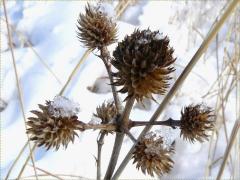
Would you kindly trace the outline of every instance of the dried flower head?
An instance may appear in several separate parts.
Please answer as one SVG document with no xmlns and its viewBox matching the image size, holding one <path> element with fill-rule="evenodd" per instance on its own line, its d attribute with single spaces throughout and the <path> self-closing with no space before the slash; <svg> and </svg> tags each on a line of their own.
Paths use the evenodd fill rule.
<svg viewBox="0 0 240 180">
<path fill-rule="evenodd" d="M 113 43 L 116 41 L 116 36 L 117 32 L 116 23 L 114 22 L 110 16 L 109 18 L 106 12 L 100 10 L 100 6 L 94 7 L 88 4 L 85 8 L 85 14 L 81 14 L 79 15 L 78 24 L 77 26 L 78 30 L 77 34 L 80 41 L 88 48 L 93 50 L 96 49 L 100 49 Z"/>
<path fill-rule="evenodd" d="M 30 134 L 30 140 L 35 141 L 38 146 L 45 146 L 47 149 L 54 148 L 58 150 L 61 144 L 66 148 L 69 142 L 74 140 L 75 136 L 78 136 L 75 130 L 82 130 L 81 127 L 82 122 L 78 121 L 78 117 L 76 115 L 79 109 L 76 104 L 72 102 L 66 98 L 61 96 L 54 97 L 54 101 L 46 101 L 46 105 L 39 104 L 40 111 L 35 110 L 31 111 L 37 117 L 29 117 L 27 123 L 28 127 L 27 129 L 27 133 Z"/>
<path fill-rule="evenodd" d="M 196 104 L 198 105 L 191 105 L 184 108 L 181 112 L 180 126 L 181 132 L 180 136 L 183 136 L 183 138 L 190 141 L 190 142 L 194 142 L 196 140 L 203 142 L 203 140 L 208 140 L 208 136 L 207 131 L 213 130 L 215 123 L 213 116 L 212 111 L 209 107 L 204 106 L 200 104 Z"/>
<path fill-rule="evenodd" d="M 169 40 L 167 36 L 163 36 L 157 31 L 150 31 L 149 29 L 141 31 L 137 29 L 130 36 L 126 36 L 123 41 L 119 43 L 116 49 L 113 53 L 114 59 L 112 60 L 112 64 L 118 71 L 113 74 L 115 81 L 114 85 L 123 86 L 120 92 L 124 93 L 128 93 L 127 99 L 128 98 L 134 95 L 137 101 L 141 101 L 144 97 L 153 99 L 152 94 L 164 94 L 169 86 L 168 80 L 172 79 L 168 75 L 175 70 L 171 65 L 174 63 L 175 59 L 173 55 L 174 50 L 169 46 Z"/>
<path fill-rule="evenodd" d="M 148 174 L 154 177 L 154 173 L 158 175 L 158 176 L 162 175 L 166 173 L 169 173 L 174 163 L 170 156 L 174 151 L 174 147 L 172 146 L 169 148 L 164 147 L 163 141 L 163 137 L 157 137 L 156 134 L 150 134 L 144 138 L 137 144 L 133 153 L 133 157 L 134 161 L 133 163 L 137 163 L 136 164 L 137 169 L 141 168 L 141 169 L 144 174 Z"/>
<path fill-rule="evenodd" d="M 102 105 L 96 108 L 96 114 L 93 115 L 101 120 L 101 124 L 106 124 L 112 122 L 116 119 L 117 115 L 117 110 L 115 106 L 114 102 L 109 103 L 105 103 L 105 101 Z M 112 133 L 114 132 L 109 132 Z"/>
</svg>

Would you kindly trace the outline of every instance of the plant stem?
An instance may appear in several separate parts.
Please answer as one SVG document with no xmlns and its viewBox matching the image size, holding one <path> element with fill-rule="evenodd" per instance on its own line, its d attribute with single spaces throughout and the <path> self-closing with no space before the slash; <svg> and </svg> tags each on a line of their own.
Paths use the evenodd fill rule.
<svg viewBox="0 0 240 180">
<path fill-rule="evenodd" d="M 98 140 L 97 141 L 98 148 L 97 161 L 97 180 L 101 180 L 101 157 L 102 147 L 104 143 L 104 138 L 106 134 L 106 132 L 102 131 L 100 132 L 100 136 Z"/>
<path fill-rule="evenodd" d="M 240 119 L 236 120 L 235 124 L 232 130 L 231 137 L 230 135 L 230 140 L 228 144 L 224 154 L 223 161 L 219 170 L 216 180 L 221 180 L 222 175 L 229 156 L 233 145 L 235 140 L 237 139 L 236 136 L 237 138 L 238 131 L 240 127 L 240 120 L 238 120 Z"/>
<path fill-rule="evenodd" d="M 185 80 L 191 71 L 202 55 L 207 49 L 209 45 L 224 23 L 234 10 L 237 5 L 238 5 L 239 1 L 240 0 L 232 0 L 234 1 L 230 2 L 227 8 L 224 13 L 219 19 L 219 20 L 214 23 L 207 36 L 204 40 L 199 48 L 190 61 L 177 80 L 163 100 L 161 104 L 160 104 L 158 108 L 153 115 L 150 120 L 150 122 L 154 122 L 157 119 L 173 97 L 177 91 L 182 85 Z M 136 143 L 135 143 L 129 151 L 120 165 L 113 177 L 113 179 L 118 179 L 127 164 L 130 160 L 132 156 L 133 151 L 134 151 Z M 138 142 L 151 128 L 151 125 L 145 127 L 138 138 Z"/>
<path fill-rule="evenodd" d="M 112 152 L 112 153 L 108 167 L 107 171 L 104 178 L 106 180 L 112 179 L 111 178 L 117 163 L 118 158 L 121 148 L 124 137 L 124 133 L 117 133 L 115 139 L 114 146 Z M 128 99 L 123 112 L 119 120 L 118 121 L 119 128 L 120 128 L 129 121 L 129 116 L 132 109 L 134 103 L 135 97 L 130 97 L 132 98 Z"/>
<path fill-rule="evenodd" d="M 147 121 L 131 121 L 130 124 L 129 122 L 130 128 L 139 126 L 158 125 L 163 125 L 172 127 L 174 130 L 175 128 L 180 126 L 180 120 L 174 120 L 171 118 L 167 119 L 169 120 L 163 121 L 155 121 L 151 122 Z"/>
<path fill-rule="evenodd" d="M 114 81 L 113 83 L 113 78 L 111 70 L 111 66 L 110 61 L 111 59 L 109 51 L 108 52 L 107 47 L 102 47 L 104 48 L 100 49 L 100 56 L 99 56 L 102 60 L 106 68 L 109 78 L 111 86 L 112 91 L 115 104 L 116 108 L 118 112 L 119 113 L 120 113 L 122 109 L 118 94 L 117 95 L 116 87 L 113 85 Z"/>
<path fill-rule="evenodd" d="M 78 71 L 78 70 L 81 66 L 81 65 L 87 57 L 91 52 L 91 50 L 89 50 L 85 51 L 85 52 L 75 67 L 68 78 L 68 79 L 63 87 L 59 93 L 59 95 L 63 95 L 67 87 L 74 76 Z"/>
</svg>

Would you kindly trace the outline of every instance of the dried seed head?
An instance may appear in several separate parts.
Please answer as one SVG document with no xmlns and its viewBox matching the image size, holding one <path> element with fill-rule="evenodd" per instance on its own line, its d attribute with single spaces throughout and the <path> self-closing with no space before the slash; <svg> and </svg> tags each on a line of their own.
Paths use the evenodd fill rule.
<svg viewBox="0 0 240 180">
<path fill-rule="evenodd" d="M 154 173 L 158 175 L 159 176 L 170 172 L 171 168 L 172 168 L 174 163 L 170 156 L 174 151 L 174 145 L 169 148 L 165 148 L 163 144 L 163 140 L 162 137 L 157 137 L 156 134 L 150 134 L 141 140 L 136 146 L 133 155 L 134 162 L 132 163 L 136 163 L 136 165 L 137 169 L 141 168 L 141 169 L 144 174 L 148 174 L 154 177 Z"/>
<path fill-rule="evenodd" d="M 117 116 L 117 110 L 114 103 L 115 102 L 107 103 L 104 102 L 102 105 L 96 108 L 96 114 L 93 115 L 101 120 L 101 124 L 106 124 L 115 120 Z M 112 133 L 114 132 L 109 132 Z"/>
<path fill-rule="evenodd" d="M 214 129 L 215 123 L 213 116 L 212 111 L 209 107 L 206 107 L 200 104 L 196 104 L 198 105 L 191 105 L 184 108 L 181 113 L 181 122 L 180 126 L 181 132 L 180 136 L 183 136 L 183 138 L 190 141 L 190 142 L 194 142 L 196 140 L 202 142 L 205 140 L 208 140 L 208 136 L 207 131 L 210 131 Z"/>
<path fill-rule="evenodd" d="M 81 14 L 79 15 L 78 24 L 77 26 L 78 30 L 77 34 L 80 41 L 88 48 L 93 50 L 96 49 L 100 49 L 113 43 L 116 41 L 116 35 L 117 31 L 116 24 L 117 23 L 113 22 L 112 18 L 108 17 L 106 13 L 100 10 L 100 7 L 94 7 L 88 4 L 85 8 L 85 14 Z"/>
<path fill-rule="evenodd" d="M 117 48 L 113 53 L 114 59 L 112 60 L 112 64 L 118 71 L 113 74 L 115 81 L 114 85 L 123 86 L 120 92 L 124 93 L 128 93 L 127 99 L 128 98 L 134 95 L 137 101 L 141 101 L 144 97 L 153 99 L 152 94 L 164 94 L 169 86 L 168 80 L 172 79 L 168 75 L 175 70 L 171 65 L 174 63 L 175 59 L 173 55 L 174 50 L 169 46 L 169 40 L 167 36 L 163 37 L 158 31 L 150 31 L 149 29 L 141 31 L 136 29 L 131 36 L 126 36 L 124 40 L 118 44 Z"/>
<path fill-rule="evenodd" d="M 113 120 L 114 120 L 117 115 L 117 110 L 114 103 L 115 102 L 107 103 L 104 102 L 102 105 L 96 108 L 96 114 L 94 114 L 94 116 L 100 119 L 102 124 L 106 124 Z"/>
<path fill-rule="evenodd" d="M 37 117 L 29 117 L 27 123 L 28 127 L 27 132 L 30 136 L 30 140 L 34 141 L 40 146 L 45 146 L 47 149 L 54 148 L 58 150 L 61 144 L 66 148 L 70 141 L 74 142 L 75 136 L 78 136 L 75 130 L 81 130 L 82 121 L 78 121 L 78 117 L 74 113 L 76 109 L 71 112 L 67 109 L 63 109 L 64 106 L 68 104 L 62 99 L 63 103 L 60 103 L 61 96 L 59 96 L 54 99 L 56 101 L 46 101 L 46 105 L 39 104 L 40 111 L 35 110 L 31 111 Z M 66 98 L 63 99 L 67 100 Z M 71 106 L 71 104 L 68 105 Z"/>
</svg>

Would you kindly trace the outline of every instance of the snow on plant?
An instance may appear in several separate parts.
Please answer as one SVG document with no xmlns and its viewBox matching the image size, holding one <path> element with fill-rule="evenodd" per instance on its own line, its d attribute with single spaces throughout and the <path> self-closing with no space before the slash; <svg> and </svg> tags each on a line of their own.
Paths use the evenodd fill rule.
<svg viewBox="0 0 240 180">
<path fill-rule="evenodd" d="M 77 34 L 80 41 L 88 48 L 92 50 L 96 50 L 99 54 L 94 54 L 101 59 L 106 67 L 110 81 L 114 100 L 113 102 L 105 103 L 96 108 L 96 113 L 93 115 L 101 121 L 89 121 L 89 123 L 85 123 L 81 121 L 81 117 L 76 116 L 79 110 L 78 104 L 72 102 L 65 97 L 60 96 L 56 96 L 53 101 L 47 101 L 45 105 L 39 105 L 40 110 L 31 111 L 36 117 L 29 117 L 27 133 L 30 134 L 31 140 L 35 141 L 38 146 L 44 146 L 48 149 L 55 148 L 57 151 L 62 144 L 66 148 L 70 141 L 74 142 L 74 139 L 77 135 L 77 131 L 85 131 L 89 129 L 100 130 L 100 135 L 102 142 L 105 135 L 109 133 L 116 133 L 116 142 L 118 142 L 118 147 L 114 146 L 111 159 L 106 173 L 104 179 L 111 179 L 116 165 L 122 142 L 123 135 L 126 135 L 136 144 L 134 152 L 132 157 L 137 168 L 140 168 L 144 174 L 155 175 L 159 176 L 170 172 L 174 164 L 171 157 L 174 152 L 174 140 L 170 146 L 165 144 L 162 137 L 152 133 L 148 134 L 138 142 L 129 130 L 138 126 L 157 125 L 169 126 L 174 129 L 180 128 L 183 139 L 191 142 L 198 141 L 202 142 L 207 139 L 209 132 L 213 130 L 215 122 L 213 116 L 213 112 L 210 108 L 200 104 L 187 106 L 182 109 L 180 121 L 169 118 L 168 120 L 151 122 L 145 121 L 137 121 L 129 118 L 135 100 L 144 104 L 144 99 L 148 98 L 155 100 L 153 96 L 155 94 L 165 95 L 169 87 L 172 72 L 175 70 L 173 66 L 176 59 L 173 55 L 174 49 L 169 45 L 170 39 L 157 31 L 151 31 L 150 29 L 142 30 L 136 29 L 131 35 L 127 35 L 117 46 L 112 56 L 108 50 L 107 46 L 117 41 L 117 29 L 116 22 L 99 8 L 88 4 L 85 9 L 85 14 L 80 14 L 77 26 L 78 30 Z M 97 162 L 97 179 L 101 179 L 101 160 L 101 153 L 98 153 Z M 126 94 L 125 103 L 125 107 L 119 98 L 118 93 Z M 115 66 L 114 73 L 110 67 Z M 122 88 L 117 90 L 118 85 Z M 99 142 L 99 146 L 103 145 Z"/>
</svg>

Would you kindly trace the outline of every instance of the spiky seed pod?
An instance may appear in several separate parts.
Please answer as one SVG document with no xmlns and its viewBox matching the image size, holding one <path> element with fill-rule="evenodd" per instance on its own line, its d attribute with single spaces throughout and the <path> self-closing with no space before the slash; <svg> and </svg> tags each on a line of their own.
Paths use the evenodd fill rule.
<svg viewBox="0 0 240 180">
<path fill-rule="evenodd" d="M 74 131 L 79 130 L 84 130 L 82 129 L 81 128 L 82 122 L 78 121 L 78 117 L 74 114 L 69 116 L 61 109 L 55 106 L 53 106 L 53 101 L 46 101 L 46 104 L 44 105 L 39 104 L 40 111 L 36 110 L 30 111 L 37 117 L 29 117 L 27 122 L 28 128 L 27 127 L 27 132 L 30 136 L 30 140 L 34 141 L 36 142 L 38 146 L 44 146 L 49 150 L 50 148 L 54 148 L 57 150 L 59 149 L 60 145 L 63 145 L 66 149 L 70 141 L 74 142 L 75 136 L 78 136 L 76 132 Z M 66 117 L 61 115 L 65 113 Z"/>
<path fill-rule="evenodd" d="M 144 97 L 153 99 L 152 94 L 159 94 L 163 95 L 166 91 L 169 86 L 169 81 L 170 79 L 169 74 L 175 70 L 171 65 L 173 64 L 176 59 L 173 56 L 174 49 L 169 46 L 169 40 L 167 36 L 163 37 L 158 31 L 150 31 L 149 29 L 141 31 L 137 29 L 130 36 L 126 36 L 123 41 L 119 43 L 116 49 L 113 53 L 114 59 L 112 60 L 112 64 L 118 71 L 112 75 L 115 77 L 115 85 L 119 86 L 123 86 L 119 92 L 128 93 L 127 99 L 128 98 L 134 95 L 137 101 L 141 101 Z"/>
<path fill-rule="evenodd" d="M 174 163 L 172 159 L 170 157 L 173 152 L 174 154 L 174 145 L 169 148 L 164 147 L 163 142 L 163 138 L 161 137 L 157 137 L 156 134 L 152 134 L 147 137 L 144 138 L 137 144 L 133 153 L 133 157 L 134 161 L 133 163 L 136 163 L 136 167 L 137 169 L 141 168 L 141 169 L 144 174 L 148 174 L 154 177 L 154 173 L 159 176 L 160 176 L 166 173 L 169 173 Z"/>
<path fill-rule="evenodd" d="M 203 106 L 202 104 L 198 104 L 196 105 L 190 105 L 184 108 L 181 112 L 180 127 L 181 131 L 180 136 L 183 136 L 183 138 L 190 141 L 190 142 L 194 142 L 196 140 L 202 142 L 205 140 L 208 140 L 208 136 L 207 131 L 210 131 L 214 129 L 215 124 L 213 112 L 209 107 Z"/>
<path fill-rule="evenodd" d="M 77 35 L 80 41 L 81 42 L 88 48 L 93 50 L 96 49 L 100 49 L 113 43 L 116 41 L 117 31 L 116 23 L 114 22 L 113 22 L 112 18 L 108 17 L 106 13 L 100 10 L 100 7 L 94 7 L 88 4 L 85 8 L 85 14 L 80 14 L 79 17 L 77 26 L 78 30 Z"/>
<path fill-rule="evenodd" d="M 104 102 L 102 105 L 96 108 L 96 114 L 93 115 L 101 120 L 101 124 L 106 124 L 112 121 L 114 121 L 117 116 L 117 110 L 114 103 L 115 102 L 107 103 Z M 114 132 L 109 132 L 112 133 Z"/>
</svg>

